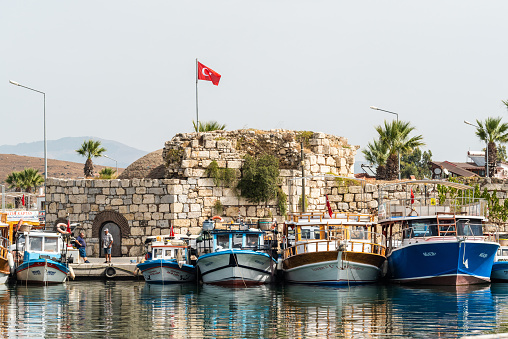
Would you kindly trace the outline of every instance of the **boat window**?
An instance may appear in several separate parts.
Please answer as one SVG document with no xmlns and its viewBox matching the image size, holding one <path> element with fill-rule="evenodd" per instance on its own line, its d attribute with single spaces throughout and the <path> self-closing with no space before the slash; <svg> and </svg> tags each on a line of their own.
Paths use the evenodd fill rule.
<svg viewBox="0 0 508 339">
<path fill-rule="evenodd" d="M 504 256 L 508 256 L 508 249 L 501 249 L 501 254 L 499 255 Z"/>
<path fill-rule="evenodd" d="M 172 257 L 172 251 L 171 249 L 167 249 L 165 255 L 167 257 Z"/>
<path fill-rule="evenodd" d="M 163 249 L 154 249 L 153 252 L 153 259 L 161 258 L 163 253 L 162 250 Z"/>
<path fill-rule="evenodd" d="M 227 234 L 220 234 L 222 235 L 217 235 L 217 246 L 223 248 L 229 248 L 229 235 Z"/>
<path fill-rule="evenodd" d="M 457 231 L 458 235 L 470 236 L 474 235 L 475 236 L 482 236 L 483 234 L 483 229 L 481 221 L 476 220 L 460 219 L 458 220 L 457 221 Z"/>
<path fill-rule="evenodd" d="M 368 238 L 368 233 L 363 227 L 357 226 L 352 226 L 351 229 L 351 239 L 362 240 L 367 240 Z"/>
<path fill-rule="evenodd" d="M 247 234 L 246 237 L 246 241 L 247 247 L 254 247 L 258 246 L 258 242 L 259 236 L 256 234 Z"/>
<path fill-rule="evenodd" d="M 57 252 L 58 250 L 58 245 L 57 247 L 58 242 L 58 238 L 54 237 L 45 237 L 44 240 L 44 251 L 47 252 Z"/>
<path fill-rule="evenodd" d="M 29 237 L 29 247 L 31 251 L 42 251 L 42 238 L 38 237 Z"/>
<path fill-rule="evenodd" d="M 233 237 L 233 248 L 241 248 L 242 246 L 242 244 L 243 234 L 234 234 Z"/>
<path fill-rule="evenodd" d="M 404 238 L 422 237 L 435 236 L 437 235 L 437 225 L 433 225 L 428 221 L 413 221 L 408 225 L 411 226 L 405 229 L 404 230 Z"/>
</svg>

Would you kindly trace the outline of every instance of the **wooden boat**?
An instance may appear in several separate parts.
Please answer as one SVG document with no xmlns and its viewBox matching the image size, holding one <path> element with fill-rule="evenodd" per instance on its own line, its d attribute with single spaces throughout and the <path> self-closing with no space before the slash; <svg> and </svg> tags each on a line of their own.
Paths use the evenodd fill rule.
<svg viewBox="0 0 508 339">
<path fill-rule="evenodd" d="M 283 268 L 285 281 L 293 283 L 328 285 L 340 285 L 372 283 L 378 281 L 385 258 L 384 236 L 373 231 L 376 224 L 373 215 L 365 214 L 341 213 L 333 213 L 331 217 L 323 212 L 289 214 L 283 230 L 285 248 L 283 254 Z"/>
<path fill-rule="evenodd" d="M 175 237 L 166 235 L 168 236 L 149 236 L 145 242 L 147 245 L 147 260 L 137 265 L 137 267 L 143 275 L 146 282 L 163 284 L 170 283 L 176 283 L 189 282 L 195 280 L 196 274 L 196 267 L 191 262 L 190 251 L 190 247 L 186 241 Z"/>
<path fill-rule="evenodd" d="M 6 222 L 6 215 L 5 212 L 2 216 L 2 220 L 0 223 L 0 284 L 6 283 L 10 275 L 14 268 L 14 263 L 12 255 L 10 252 L 11 243 L 12 243 L 13 226 L 7 223 Z"/>
<path fill-rule="evenodd" d="M 61 233 L 56 232 L 34 231 L 27 231 L 25 232 L 18 232 L 16 244 L 16 252 L 19 253 L 17 265 L 15 269 L 17 280 L 29 283 L 50 284 L 59 283 L 63 283 L 66 279 L 70 271 L 65 259 L 65 250 L 67 247 L 63 240 Z"/>
<path fill-rule="evenodd" d="M 207 231 L 203 234 L 203 240 L 197 245 L 198 254 L 197 265 L 204 283 L 239 286 L 256 285 L 272 282 L 276 272 L 277 263 L 272 252 L 272 246 L 276 243 L 265 231 L 253 228 L 249 228 L 249 224 L 224 224 L 218 228 Z"/>
<path fill-rule="evenodd" d="M 471 198 L 475 195 L 467 192 L 473 187 L 453 182 L 429 180 L 420 180 L 387 185 L 383 187 L 380 194 L 379 221 L 387 238 L 388 277 L 394 282 L 441 285 L 463 285 L 489 282 L 495 254 L 499 246 L 495 235 L 484 235 L 483 226 L 488 205 L 481 199 Z M 393 189 L 394 185 L 404 185 L 406 193 L 393 200 L 382 199 L 389 195 L 383 192 Z M 456 192 L 453 197 L 443 194 L 449 187 Z M 438 195 L 438 186 L 442 194 Z"/>
</svg>

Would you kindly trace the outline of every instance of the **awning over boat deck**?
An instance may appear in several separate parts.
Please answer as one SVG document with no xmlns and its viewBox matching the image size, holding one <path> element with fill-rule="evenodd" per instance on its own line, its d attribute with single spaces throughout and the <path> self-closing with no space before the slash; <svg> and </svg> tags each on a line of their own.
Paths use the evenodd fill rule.
<svg viewBox="0 0 508 339">
<path fill-rule="evenodd" d="M 383 184 L 382 189 L 389 187 L 400 185 L 417 185 L 421 184 L 430 185 L 441 185 L 458 189 L 460 190 L 464 190 L 473 189 L 471 186 L 459 183 L 452 182 L 441 180 L 432 180 L 429 179 L 425 180 L 420 180 L 404 181 L 396 183 L 384 185 Z"/>
</svg>

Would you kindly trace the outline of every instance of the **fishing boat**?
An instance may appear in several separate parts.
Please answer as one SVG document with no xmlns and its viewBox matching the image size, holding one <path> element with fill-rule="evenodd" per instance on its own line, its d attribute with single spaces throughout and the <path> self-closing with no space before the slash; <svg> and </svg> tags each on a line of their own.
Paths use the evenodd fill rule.
<svg viewBox="0 0 508 339">
<path fill-rule="evenodd" d="M 195 280 L 196 274 L 196 267 L 191 262 L 190 247 L 186 241 L 182 239 L 167 235 L 148 237 L 145 243 L 147 246 L 147 260 L 137 265 L 137 269 L 143 274 L 146 282 L 163 284 L 189 282 Z"/>
<path fill-rule="evenodd" d="M 10 275 L 14 268 L 14 262 L 10 249 L 12 240 L 12 236 L 13 226 L 5 222 L 6 214 L 2 214 L 2 222 L 0 222 L 0 284 L 3 284 L 7 282 Z"/>
<path fill-rule="evenodd" d="M 496 254 L 492 268 L 491 275 L 491 282 L 508 282 L 508 240 L 500 239 L 500 246 Z"/>
<path fill-rule="evenodd" d="M 67 247 L 63 240 L 62 234 L 58 232 L 32 231 L 26 231 L 22 232 L 17 232 L 17 238 L 15 247 L 18 261 L 15 269 L 17 280 L 29 283 L 50 284 L 59 283 L 63 283 L 70 272 L 66 259 L 66 254 L 65 252 Z"/>
<path fill-rule="evenodd" d="M 328 285 L 341 285 L 375 283 L 381 276 L 382 266 L 385 261 L 385 240 L 383 235 L 375 232 L 374 215 L 353 213 L 330 213 L 318 211 L 314 212 L 289 214 L 284 225 L 283 236 L 284 247 L 282 267 L 283 267 L 285 281 L 293 283 Z"/>
<path fill-rule="evenodd" d="M 430 180 L 418 180 L 386 185 L 381 188 L 378 220 L 387 238 L 387 253 L 388 269 L 387 276 L 392 282 L 440 285 L 463 285 L 489 282 L 495 255 L 499 246 L 495 234 L 484 235 L 484 224 L 486 220 L 487 204 L 483 199 L 474 198 L 473 187 L 454 182 Z M 399 192 L 393 194 L 396 185 L 401 185 L 403 193 Z"/>
<path fill-rule="evenodd" d="M 236 224 L 224 224 L 211 226 L 202 236 L 202 241 L 197 244 L 198 256 L 197 263 L 203 283 L 239 286 L 257 285 L 272 282 L 275 275 L 277 262 L 274 257 L 273 246 L 277 243 L 266 231 L 254 228 L 254 224 L 240 223 Z"/>
</svg>

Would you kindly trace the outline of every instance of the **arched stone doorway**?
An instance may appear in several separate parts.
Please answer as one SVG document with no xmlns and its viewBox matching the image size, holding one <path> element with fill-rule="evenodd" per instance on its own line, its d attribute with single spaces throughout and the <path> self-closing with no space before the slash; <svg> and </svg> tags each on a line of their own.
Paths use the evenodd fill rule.
<svg viewBox="0 0 508 339">
<path fill-rule="evenodd" d="M 118 256 L 122 256 L 122 242 L 123 238 L 130 235 L 130 228 L 127 221 L 124 216 L 119 213 L 115 211 L 105 211 L 98 213 L 93 222 L 92 229 L 92 237 L 99 239 L 100 245 L 100 256 L 104 258 L 104 254 L 102 248 L 102 240 L 103 230 L 107 227 L 113 238 L 112 257 Z"/>
</svg>

